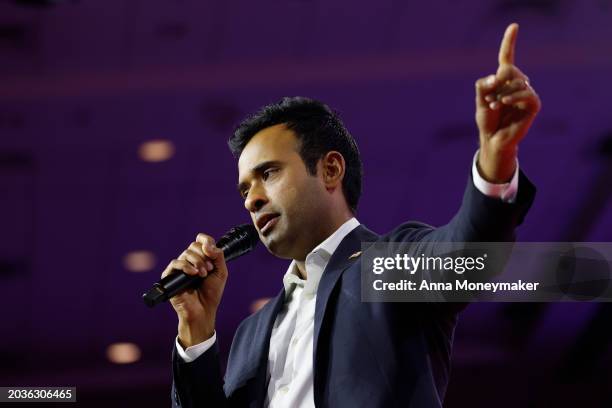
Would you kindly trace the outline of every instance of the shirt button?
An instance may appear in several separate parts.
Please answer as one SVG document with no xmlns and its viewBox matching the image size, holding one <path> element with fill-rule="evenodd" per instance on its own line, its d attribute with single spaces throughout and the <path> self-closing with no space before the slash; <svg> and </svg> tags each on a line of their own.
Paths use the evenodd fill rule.
<svg viewBox="0 0 612 408">
<path fill-rule="evenodd" d="M 305 293 L 305 298 L 308 300 L 310 300 L 314 298 L 314 293 L 307 293 L 306 295 Z"/>
<path fill-rule="evenodd" d="M 288 391 L 288 387 L 286 386 L 284 386 L 279 389 L 279 393 L 284 394 L 286 394 Z"/>
<path fill-rule="evenodd" d="M 299 339 L 297 338 L 299 337 L 295 337 L 291 342 L 291 343 L 294 347 L 297 343 Z"/>
</svg>

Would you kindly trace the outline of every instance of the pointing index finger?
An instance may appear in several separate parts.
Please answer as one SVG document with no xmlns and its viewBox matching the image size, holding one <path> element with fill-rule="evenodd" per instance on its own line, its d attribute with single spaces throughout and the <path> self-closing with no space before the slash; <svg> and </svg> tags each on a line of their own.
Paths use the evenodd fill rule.
<svg viewBox="0 0 612 408">
<path fill-rule="evenodd" d="M 515 60 L 515 50 L 516 40 L 518 33 L 518 29 L 519 27 L 517 23 L 511 23 L 507 28 L 504 34 L 500 47 L 498 59 L 499 65 L 513 65 Z"/>
</svg>

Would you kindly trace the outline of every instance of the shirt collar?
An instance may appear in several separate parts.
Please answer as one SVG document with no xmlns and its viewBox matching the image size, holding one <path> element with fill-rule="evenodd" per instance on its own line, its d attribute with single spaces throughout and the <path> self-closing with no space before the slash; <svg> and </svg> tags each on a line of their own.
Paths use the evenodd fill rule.
<svg viewBox="0 0 612 408">
<path fill-rule="evenodd" d="M 283 278 L 283 283 L 285 290 L 286 298 L 290 295 L 296 284 L 308 290 L 316 293 L 321 276 L 331 257 L 344 238 L 354 229 L 361 224 L 354 216 L 343 224 L 333 233 L 316 247 L 307 255 L 305 263 L 307 271 L 307 280 L 300 278 L 295 261 L 292 261 L 288 269 Z M 311 265 L 316 266 L 311 268 Z"/>
</svg>

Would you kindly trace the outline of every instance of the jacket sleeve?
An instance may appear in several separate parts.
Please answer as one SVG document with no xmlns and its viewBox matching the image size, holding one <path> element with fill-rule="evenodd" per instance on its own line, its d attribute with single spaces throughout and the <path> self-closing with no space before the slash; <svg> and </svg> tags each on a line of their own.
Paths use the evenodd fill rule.
<svg viewBox="0 0 612 408">
<path fill-rule="evenodd" d="M 173 381 L 171 393 L 172 407 L 174 408 L 217 407 L 222 408 L 231 406 L 225 395 L 223 388 L 223 378 L 221 374 L 218 343 L 216 341 L 213 346 L 195 360 L 189 363 L 186 362 L 179 356 L 175 346 L 172 353 Z"/>
<path fill-rule="evenodd" d="M 481 193 L 472 182 L 471 175 L 463 197 L 463 201 L 458 212 L 448 224 L 433 231 L 427 239 L 435 241 L 487 242 L 513 242 L 515 238 L 515 230 L 523 221 L 535 198 L 536 188 L 522 171 L 520 171 L 517 195 L 513 203 L 508 203 L 496 198 L 489 197 Z"/>
<path fill-rule="evenodd" d="M 461 205 L 458 211 L 447 224 L 437 228 L 430 227 L 424 224 L 408 223 L 399 226 L 388 234 L 388 240 L 398 242 L 513 242 L 515 238 L 515 228 L 522 223 L 525 216 L 534 201 L 536 188 L 520 170 L 517 196 L 513 203 L 509 203 L 497 198 L 488 197 L 475 187 L 470 174 Z"/>
<path fill-rule="evenodd" d="M 398 243 L 394 246 L 406 252 L 424 253 L 434 255 L 448 246 L 440 246 L 435 243 L 492 242 L 515 242 L 515 230 L 523 221 L 525 216 L 532 204 L 535 197 L 535 187 L 525 175 L 520 170 L 517 195 L 512 203 L 488 196 L 479 191 L 475 186 L 470 175 L 460 208 L 453 218 L 446 225 L 436 228 L 420 223 L 409 222 L 398 226 L 385 237 L 386 241 Z M 435 309 L 446 310 L 454 313 L 464 308 L 467 304 L 463 302 L 455 303 L 451 302 L 435 304 Z M 502 266 L 504 261 L 504 255 L 500 254 L 496 259 Z M 492 272 L 504 270 L 502 268 L 493 268 Z M 460 244 L 453 248 L 460 248 Z"/>
<path fill-rule="evenodd" d="M 497 198 L 492 198 L 485 195 L 476 188 L 470 176 L 463 198 L 462 205 L 457 213 L 448 224 L 433 230 L 424 239 L 430 241 L 473 242 L 513 242 L 515 238 L 515 228 L 520 225 L 532 204 L 535 197 L 535 187 L 527 177 L 520 170 L 517 196 L 513 203 L 504 202 Z"/>
</svg>

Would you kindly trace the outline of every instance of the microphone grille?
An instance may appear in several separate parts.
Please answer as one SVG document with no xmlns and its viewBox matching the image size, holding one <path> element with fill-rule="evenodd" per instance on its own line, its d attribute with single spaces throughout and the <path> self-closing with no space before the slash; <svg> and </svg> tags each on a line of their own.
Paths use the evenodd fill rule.
<svg viewBox="0 0 612 408">
<path fill-rule="evenodd" d="M 259 241 L 259 237 L 256 229 L 252 224 L 248 223 L 239 225 L 231 229 L 217 241 L 216 246 L 224 251 L 226 261 L 228 261 L 244 254 L 252 250 L 256 246 Z"/>
</svg>

